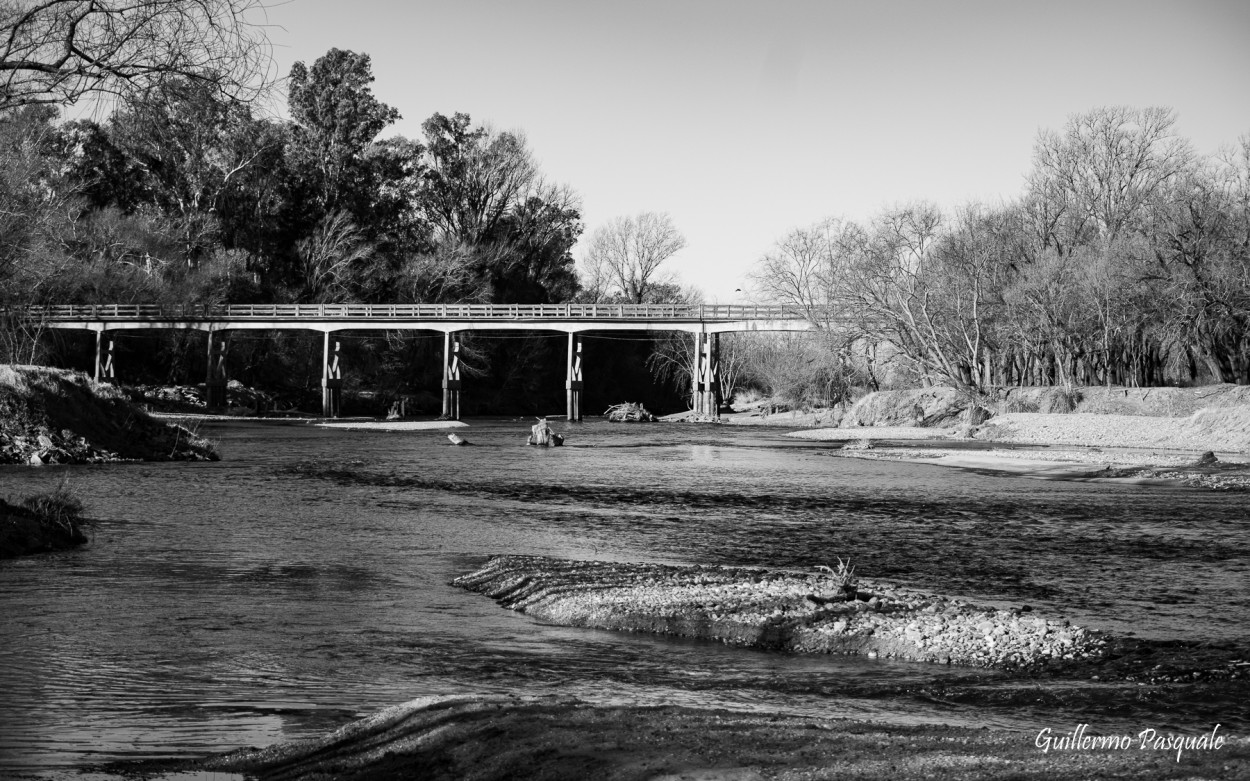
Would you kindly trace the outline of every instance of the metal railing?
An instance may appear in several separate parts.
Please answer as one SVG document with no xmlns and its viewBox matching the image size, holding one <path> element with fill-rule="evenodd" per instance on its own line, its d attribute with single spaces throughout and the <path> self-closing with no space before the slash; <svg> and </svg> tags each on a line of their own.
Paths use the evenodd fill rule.
<svg viewBox="0 0 1250 781">
<path fill-rule="evenodd" d="M 0 308 L 0 313 L 23 316 L 48 321 L 148 321 L 171 322 L 271 320 L 296 321 L 300 320 L 459 321 L 479 321 L 622 320 L 719 322 L 745 320 L 817 320 L 838 319 L 838 313 L 822 309 L 806 310 L 790 306 L 722 304 L 416 304 L 241 304 L 219 305 L 101 304 L 97 305 L 55 305 Z"/>
</svg>

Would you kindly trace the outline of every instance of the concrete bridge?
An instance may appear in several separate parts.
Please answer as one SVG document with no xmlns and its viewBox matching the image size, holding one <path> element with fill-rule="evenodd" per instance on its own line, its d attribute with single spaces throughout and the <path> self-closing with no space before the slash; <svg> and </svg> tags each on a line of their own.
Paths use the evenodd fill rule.
<svg viewBox="0 0 1250 781">
<path fill-rule="evenodd" d="M 695 363 L 692 384 L 695 413 L 715 418 L 720 404 L 718 335 L 725 332 L 806 330 L 839 317 L 824 309 L 803 310 L 784 306 L 652 304 L 241 304 L 205 306 L 172 306 L 138 304 L 36 306 L 9 309 L 3 313 L 27 318 L 53 328 L 90 330 L 96 333 L 95 380 L 115 381 L 114 336 L 117 331 L 143 329 L 195 329 L 208 334 L 206 400 L 210 408 L 225 406 L 227 333 L 242 330 L 310 330 L 324 333 L 322 384 L 324 416 L 337 416 L 341 399 L 342 377 L 338 332 L 362 330 L 435 331 L 444 334 L 443 381 L 443 417 L 460 418 L 460 334 L 467 332 L 542 330 L 568 333 L 568 354 L 566 382 L 568 419 L 580 421 L 583 378 L 581 335 L 590 332 L 633 331 L 678 331 L 693 334 Z"/>
</svg>

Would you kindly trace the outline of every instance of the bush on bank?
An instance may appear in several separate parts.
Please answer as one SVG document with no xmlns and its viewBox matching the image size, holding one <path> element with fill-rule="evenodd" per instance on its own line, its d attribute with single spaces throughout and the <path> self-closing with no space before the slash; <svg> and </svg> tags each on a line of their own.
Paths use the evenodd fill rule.
<svg viewBox="0 0 1250 781">
<path fill-rule="evenodd" d="M 83 544 L 89 540 L 85 529 L 87 522 L 82 516 L 83 504 L 64 483 L 54 491 L 26 498 L 18 507 L 0 499 L 0 558 L 9 558 L 21 555 L 70 548 Z"/>
</svg>

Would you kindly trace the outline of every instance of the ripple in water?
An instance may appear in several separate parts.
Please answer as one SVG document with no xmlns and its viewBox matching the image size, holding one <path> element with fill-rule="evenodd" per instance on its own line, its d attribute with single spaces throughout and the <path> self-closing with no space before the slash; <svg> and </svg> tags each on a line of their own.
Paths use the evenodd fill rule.
<svg viewBox="0 0 1250 781">
<path fill-rule="evenodd" d="M 1021 680 L 983 671 L 843 658 L 799 658 L 673 639 L 544 626 L 447 583 L 496 552 L 673 563 L 714 563 L 807 568 L 851 556 L 861 574 L 982 602 L 1030 606 L 1153 643 L 1185 642 L 1231 658 L 1246 653 L 1250 535 L 1243 497 L 1185 489 L 1057 482 L 981 475 L 922 465 L 829 458 L 829 447 L 728 427 L 582 425 L 568 428 L 568 447 L 548 450 L 525 448 L 525 423 L 479 422 L 462 432 L 474 447 L 450 447 L 440 432 L 377 433 L 241 423 L 205 427 L 227 456 L 214 464 L 129 464 L 62 470 L 0 469 L 0 494 L 15 499 L 53 487 L 65 472 L 99 523 L 93 543 L 83 550 L 0 563 L 0 774 L 50 774 L 119 759 L 186 757 L 322 734 L 352 718 L 417 696 L 472 691 L 574 694 L 596 702 L 660 702 L 824 716 L 1023 729 L 1083 719 L 1105 728 L 1250 725 L 1245 688 L 1201 684 L 1155 687 L 1057 679 Z"/>
</svg>

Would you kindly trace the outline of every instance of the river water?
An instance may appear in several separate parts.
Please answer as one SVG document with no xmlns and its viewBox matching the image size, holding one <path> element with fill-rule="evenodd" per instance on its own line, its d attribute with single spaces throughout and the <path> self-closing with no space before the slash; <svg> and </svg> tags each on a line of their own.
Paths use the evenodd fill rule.
<svg viewBox="0 0 1250 781">
<path fill-rule="evenodd" d="M 0 562 L 0 777 L 110 777 L 104 763 L 201 755 L 319 735 L 376 709 L 425 695 L 475 691 L 573 695 L 597 702 L 680 703 L 904 723 L 951 723 L 1027 731 L 1046 726 L 1065 732 L 1082 720 L 1104 729 L 1250 727 L 1245 686 L 1202 684 L 1142 688 L 1132 682 L 1018 678 L 977 670 L 854 658 L 798 657 L 667 638 L 547 626 L 447 584 L 494 553 L 523 553 L 575 558 L 810 568 L 850 557 L 861 575 L 990 604 L 1020 606 L 1170 648 L 1196 646 L 1250 661 L 1250 523 L 1246 495 L 1159 486 L 1036 480 L 915 464 L 834 457 L 837 445 L 785 439 L 780 431 L 722 426 L 587 423 L 569 427 L 566 447 L 546 450 L 524 447 L 528 422 L 493 420 L 458 430 L 473 446 L 451 447 L 443 433 L 344 431 L 290 423 L 206 423 L 201 432 L 220 444 L 222 462 L 0 469 L 0 495 L 12 501 L 53 488 L 65 476 L 98 522 L 93 543 L 79 550 Z"/>
</svg>

